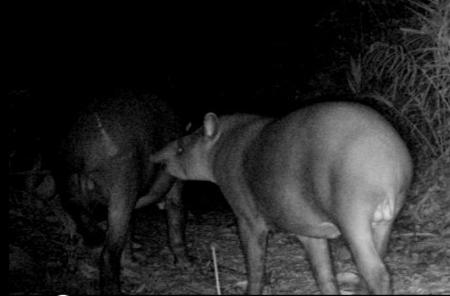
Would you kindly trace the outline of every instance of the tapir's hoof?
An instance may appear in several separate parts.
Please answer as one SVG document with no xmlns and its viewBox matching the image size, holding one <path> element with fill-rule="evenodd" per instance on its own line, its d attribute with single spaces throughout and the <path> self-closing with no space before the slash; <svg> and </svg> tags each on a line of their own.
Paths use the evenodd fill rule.
<svg viewBox="0 0 450 296">
<path fill-rule="evenodd" d="M 367 294 L 368 292 L 367 288 L 364 281 L 362 280 L 360 276 L 352 272 L 345 272 L 337 274 L 337 280 L 339 284 L 341 293 L 344 294 L 356 295 L 363 294 Z"/>
</svg>

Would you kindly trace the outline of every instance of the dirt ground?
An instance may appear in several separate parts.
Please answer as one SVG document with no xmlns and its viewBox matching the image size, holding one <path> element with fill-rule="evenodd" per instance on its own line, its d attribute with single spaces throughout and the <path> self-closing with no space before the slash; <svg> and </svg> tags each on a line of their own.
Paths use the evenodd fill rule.
<svg viewBox="0 0 450 296">
<path fill-rule="evenodd" d="M 167 243 L 165 217 L 164 212 L 153 206 L 135 212 L 135 227 L 132 242 L 123 255 L 122 290 L 128 294 L 217 294 L 211 247 L 215 247 L 218 264 L 220 288 L 222 294 L 243 294 L 246 283 L 246 272 L 233 214 L 229 210 L 218 207 L 207 212 L 188 215 L 186 234 L 190 255 L 195 258 L 195 267 L 183 270 L 175 266 Z M 11 295 L 56 293 L 73 294 L 98 294 L 98 271 L 96 263 L 99 250 L 89 251 L 83 247 L 80 239 L 70 227 L 71 223 L 58 204 L 58 198 L 53 198 L 43 201 L 27 193 L 17 191 L 10 196 L 9 220 L 9 291 Z M 388 254 L 385 260 L 392 276 L 394 292 L 398 294 L 450 294 L 450 234 L 417 233 L 413 231 L 399 219 L 392 233 Z M 277 233 L 269 237 L 266 265 L 266 284 L 263 294 L 320 294 L 300 243 L 293 235 Z M 339 279 L 349 278 L 356 270 L 350 254 L 341 238 L 331 242 L 335 269 Z M 341 293 L 350 293 L 342 286 Z"/>
</svg>

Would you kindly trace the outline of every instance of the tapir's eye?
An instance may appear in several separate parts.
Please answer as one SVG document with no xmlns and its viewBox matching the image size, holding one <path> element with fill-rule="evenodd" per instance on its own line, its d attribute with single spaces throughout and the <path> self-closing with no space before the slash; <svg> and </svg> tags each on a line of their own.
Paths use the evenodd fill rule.
<svg viewBox="0 0 450 296">
<path fill-rule="evenodd" d="M 178 154 L 176 155 L 180 155 L 184 152 L 184 148 L 180 145 L 178 145 L 176 153 Z"/>
</svg>

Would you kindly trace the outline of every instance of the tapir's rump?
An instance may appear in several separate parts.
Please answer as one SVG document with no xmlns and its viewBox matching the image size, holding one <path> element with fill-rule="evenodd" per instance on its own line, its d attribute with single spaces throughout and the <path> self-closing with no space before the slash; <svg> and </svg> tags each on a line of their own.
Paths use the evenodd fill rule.
<svg viewBox="0 0 450 296">
<path fill-rule="evenodd" d="M 328 248 L 327 239 L 343 234 L 349 245 L 363 280 L 362 284 L 374 293 L 391 293 L 390 277 L 382 260 L 385 253 L 392 225 L 403 204 L 412 177 L 412 165 L 410 155 L 404 142 L 393 127 L 375 110 L 357 103 L 343 102 L 322 102 L 300 109 L 278 119 L 238 114 L 219 118 L 213 113 L 206 114 L 201 130 L 169 144 L 151 157 L 154 162 L 164 162 L 169 173 L 179 178 L 208 180 L 218 184 L 237 217 L 241 237 L 248 267 L 248 293 L 262 293 L 263 259 L 268 229 L 276 229 L 297 234 L 308 254 L 322 293 L 335 293 L 339 291 L 332 271 Z"/>
</svg>

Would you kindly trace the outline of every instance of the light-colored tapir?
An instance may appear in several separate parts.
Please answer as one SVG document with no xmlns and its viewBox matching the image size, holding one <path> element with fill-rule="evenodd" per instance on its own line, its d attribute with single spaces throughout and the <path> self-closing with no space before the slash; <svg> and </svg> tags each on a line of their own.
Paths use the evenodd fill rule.
<svg viewBox="0 0 450 296">
<path fill-rule="evenodd" d="M 364 280 L 360 283 L 372 293 L 391 293 L 390 276 L 382 259 L 385 253 L 392 225 L 403 204 L 412 176 L 412 161 L 407 147 L 394 128 L 379 114 L 372 109 L 361 104 L 348 102 L 321 102 L 298 110 L 280 119 L 243 114 L 218 117 L 212 113 L 205 114 L 203 127 L 191 134 L 172 142 L 151 157 L 152 161 L 166 164 L 167 172 L 181 179 L 190 180 L 207 180 L 218 184 L 236 216 L 241 240 L 246 259 L 248 281 L 247 292 L 251 294 L 261 293 L 263 288 L 264 262 L 268 230 L 282 231 L 296 234 L 305 247 L 320 289 L 324 293 L 339 293 L 332 267 L 327 239 L 337 238 L 341 233 L 349 245 L 358 269 Z"/>
</svg>

